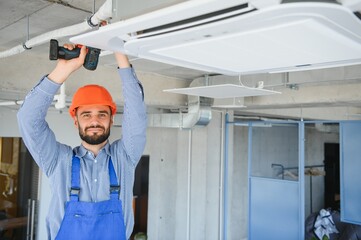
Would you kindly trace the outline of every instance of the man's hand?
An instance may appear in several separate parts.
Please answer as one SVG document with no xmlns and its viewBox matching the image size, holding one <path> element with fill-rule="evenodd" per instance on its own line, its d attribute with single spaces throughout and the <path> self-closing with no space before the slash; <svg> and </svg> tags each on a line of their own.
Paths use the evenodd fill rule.
<svg viewBox="0 0 361 240">
<path fill-rule="evenodd" d="M 55 68 L 48 76 L 49 79 L 55 82 L 60 84 L 66 81 L 66 80 L 71 74 L 82 66 L 84 62 L 86 55 L 86 48 L 84 45 L 81 49 L 80 54 L 78 58 L 71 59 L 69 60 L 59 59 L 57 64 Z M 74 49 L 75 46 L 71 44 L 65 44 L 64 47 L 70 50 Z"/>
</svg>

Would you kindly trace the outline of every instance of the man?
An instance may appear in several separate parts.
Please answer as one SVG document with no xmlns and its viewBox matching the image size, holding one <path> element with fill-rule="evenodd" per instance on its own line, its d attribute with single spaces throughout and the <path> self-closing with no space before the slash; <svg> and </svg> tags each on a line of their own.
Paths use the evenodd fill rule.
<svg viewBox="0 0 361 240">
<path fill-rule="evenodd" d="M 47 218 L 48 239 L 103 239 L 129 239 L 134 225 L 132 206 L 134 171 L 144 149 L 145 144 L 146 118 L 143 89 L 134 72 L 126 56 L 120 53 L 115 53 L 125 101 L 122 134 L 122 138 L 110 144 L 108 138 L 116 110 L 116 106 L 107 90 L 99 85 L 88 85 L 81 88 L 75 93 L 69 111 L 79 132 L 81 140 L 81 145 L 73 149 L 67 145 L 57 142 L 54 134 L 45 120 L 47 111 L 53 100 L 54 95 L 71 74 L 83 65 L 86 54 L 86 48 L 82 47 L 79 57 L 71 60 L 60 59 L 52 72 L 46 76 L 30 91 L 17 115 L 21 134 L 26 145 L 38 165 L 50 180 L 52 191 L 52 199 Z M 64 47 L 72 50 L 74 46 L 67 43 Z"/>
</svg>

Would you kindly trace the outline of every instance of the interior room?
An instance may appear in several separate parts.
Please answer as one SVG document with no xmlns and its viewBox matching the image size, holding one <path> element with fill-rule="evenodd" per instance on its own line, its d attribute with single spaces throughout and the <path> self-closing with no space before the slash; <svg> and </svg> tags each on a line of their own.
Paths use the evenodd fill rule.
<svg viewBox="0 0 361 240">
<path fill-rule="evenodd" d="M 143 86 L 147 120 L 145 149 L 135 171 L 132 207 L 135 221 L 131 239 L 161 240 L 166 239 L 184 240 L 217 239 L 222 240 L 301 239 L 361 239 L 361 187 L 361 163 L 357 158 L 361 151 L 361 0 L 322 0 L 318 1 L 276 0 L 131 0 L 15 0 L 0 2 L 0 239 L 48 239 L 46 223 L 48 211 L 52 206 L 51 198 L 52 186 L 46 174 L 40 170 L 26 146 L 19 131 L 17 114 L 28 94 L 41 79 L 55 68 L 63 45 L 67 43 L 78 44 L 99 50 L 90 61 L 92 69 L 83 66 L 66 81 L 55 95 L 45 119 L 59 142 L 75 147 L 80 145 L 78 130 L 68 111 L 77 88 L 87 84 L 99 84 L 108 89 L 117 107 L 109 139 L 111 143 L 122 136 L 125 102 L 113 52 L 121 52 L 127 55 L 136 74 Z M 334 223 L 332 227 L 318 220 L 325 216 Z"/>
</svg>

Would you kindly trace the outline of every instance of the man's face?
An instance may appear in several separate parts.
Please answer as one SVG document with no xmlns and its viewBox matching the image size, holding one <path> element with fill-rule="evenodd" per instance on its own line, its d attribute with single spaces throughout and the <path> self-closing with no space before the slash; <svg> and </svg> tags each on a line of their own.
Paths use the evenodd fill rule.
<svg viewBox="0 0 361 240">
<path fill-rule="evenodd" d="M 91 145 L 97 145 L 102 143 L 106 141 L 110 134 L 110 127 L 112 126 L 113 122 L 110 107 L 108 106 L 96 105 L 94 106 L 82 106 L 77 109 L 76 114 L 74 118 L 75 124 L 78 127 L 80 138 L 87 143 Z"/>
</svg>

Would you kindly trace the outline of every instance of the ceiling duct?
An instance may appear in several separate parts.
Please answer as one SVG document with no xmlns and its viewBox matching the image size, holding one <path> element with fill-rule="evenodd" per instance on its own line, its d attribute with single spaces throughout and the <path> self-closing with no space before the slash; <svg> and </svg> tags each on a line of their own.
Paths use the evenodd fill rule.
<svg viewBox="0 0 361 240">
<path fill-rule="evenodd" d="M 188 116 L 183 119 L 183 124 L 191 126 L 195 125 L 196 126 L 203 126 L 207 125 L 210 121 L 212 117 L 212 114 L 211 107 L 213 103 L 213 99 L 211 98 L 200 96 L 194 96 L 188 95 Z M 199 82 L 199 78 L 193 81 L 190 85 L 190 87 L 195 87 L 201 85 L 207 84 L 208 80 L 208 76 L 206 76 L 200 81 Z"/>
<path fill-rule="evenodd" d="M 195 127 L 200 127 L 208 125 L 212 118 L 212 108 L 213 100 L 214 99 L 200 96 L 188 96 L 188 112 L 184 113 L 180 112 L 179 114 L 148 114 L 148 127 L 165 127 L 172 128 L 189 129 Z M 202 85 L 202 82 L 206 82 L 208 79 L 208 75 L 200 80 L 200 78 L 193 80 L 189 87 L 193 87 Z"/>
<path fill-rule="evenodd" d="M 96 31 L 71 38 L 73 42 L 108 50 L 120 50 L 137 57 L 198 70 L 232 76 L 243 74 L 270 72 L 283 72 L 341 66 L 352 65 L 361 63 L 361 22 L 351 10 L 341 4 L 330 3 L 322 1 L 281 3 L 281 1 L 269 1 L 274 3 L 257 8 L 257 2 L 267 2 L 267 1 L 203 0 L 194 0 L 178 4 L 111 24 Z M 125 41 L 124 48 L 119 45 L 120 40 Z"/>
</svg>

